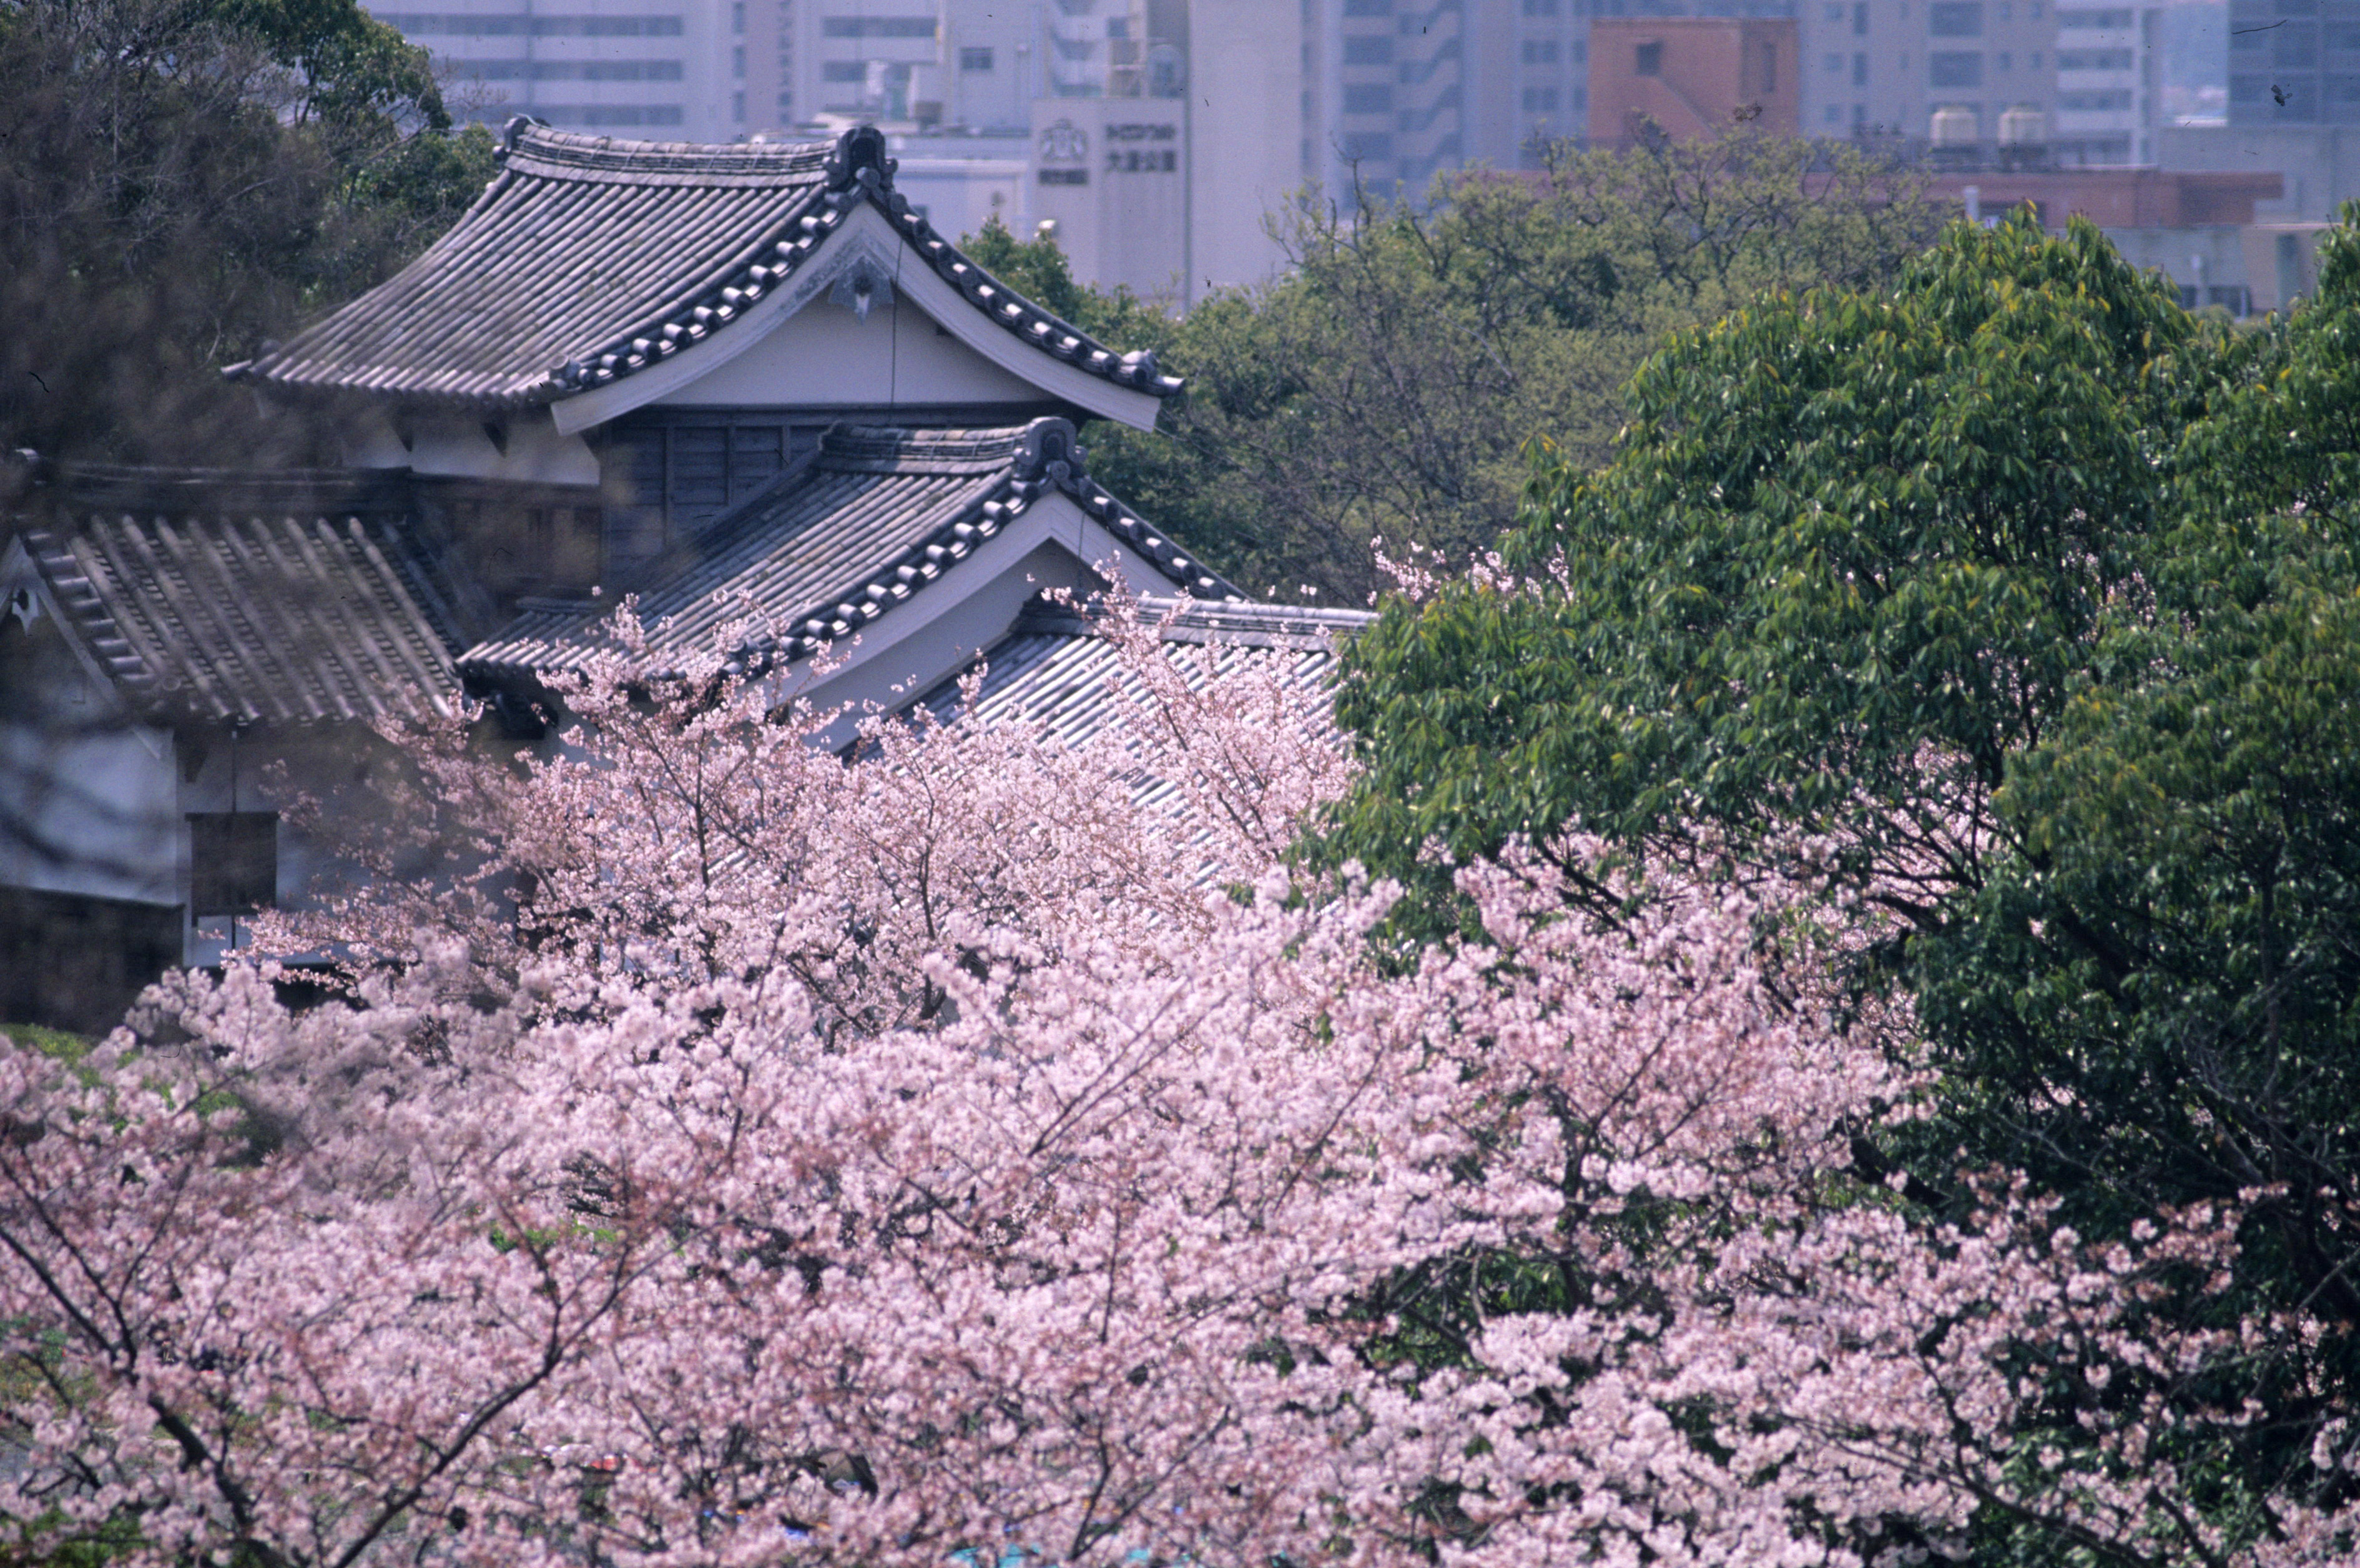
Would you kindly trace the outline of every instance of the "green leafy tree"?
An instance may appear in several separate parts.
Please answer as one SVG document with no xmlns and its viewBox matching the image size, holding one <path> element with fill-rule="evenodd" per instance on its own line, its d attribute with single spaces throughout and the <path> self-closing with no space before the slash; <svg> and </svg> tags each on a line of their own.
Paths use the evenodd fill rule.
<svg viewBox="0 0 2360 1568">
<path fill-rule="evenodd" d="M 248 397 L 221 385 L 216 371 L 313 310 L 377 281 L 455 217 L 492 172 L 492 142 L 480 129 L 453 134 L 425 57 L 350 0 L 0 0 L 0 312 L 12 325 L 0 343 L 0 443 L 60 456 L 221 463 L 303 454 L 304 432 L 263 422 Z"/>
<path fill-rule="evenodd" d="M 411 119 L 434 131 L 451 127 L 425 50 L 409 44 L 398 29 L 369 16 L 351 0 L 213 0 L 205 9 L 212 19 L 258 42 L 275 64 L 295 74 L 298 115 L 367 136 Z"/>
<path fill-rule="evenodd" d="M 2351 1477 L 2307 1465 L 2314 1432 L 2360 1398 L 2360 206 L 2325 245 L 2320 297 L 2245 348 L 2170 458 L 2166 522 L 2147 558 L 2153 605 L 2124 602 L 2095 628 L 2089 662 L 2040 744 L 2014 759 L 1994 805 L 2012 848 L 1904 972 L 1961 1089 L 1951 1134 L 2022 1163 L 2075 1199 L 2090 1225 L 2118 1225 L 2142 1204 L 2224 1202 L 2245 1205 L 2243 1298 L 2340 1326 L 2314 1344 L 2291 1336 L 2253 1391 L 2264 1413 L 2223 1487 L 2285 1484 L 2346 1498 Z"/>
<path fill-rule="evenodd" d="M 2193 320 L 2083 223 L 2051 240 L 2022 214 L 1990 232 L 1959 225 L 1887 295 L 1833 290 L 1773 298 L 1672 341 L 1633 381 L 1631 426 L 1604 472 L 1542 454 L 1507 558 L 1524 586 L 1450 585 L 1425 604 L 1395 603 L 1352 652 L 1338 716 L 1359 733 L 1367 778 L 1318 850 L 1431 879 L 1416 852 L 1431 841 L 1460 855 L 1579 827 L 1634 863 L 1802 871 L 1884 911 L 1889 934 L 1859 955 L 1858 985 L 1910 999 L 1944 1087 L 1939 1118 L 1855 1149 L 1868 1174 L 1906 1171 L 1916 1202 L 1950 1203 L 1959 1166 L 2005 1162 L 2066 1198 L 2060 1217 L 2087 1235 L 2115 1235 L 2160 1208 L 2227 1201 L 2245 1210 L 2234 1307 L 2310 1314 L 2328 1332 L 2289 1339 L 2247 1388 L 2257 1414 L 2234 1441 L 2185 1454 L 2188 1500 L 2234 1535 L 2270 1528 L 2255 1498 L 2275 1486 L 2336 1501 L 2351 1475 L 2311 1465 L 2312 1446 L 2360 1394 L 2360 208 L 2326 242 L 2320 299 L 2242 338 Z M 2052 1438 L 2099 1394 L 2059 1377 Z M 1995 1536 L 1991 1557 L 2053 1561 L 2057 1544 Z"/>
<path fill-rule="evenodd" d="M 1459 584 L 1426 606 L 1394 605 L 1358 648 L 1340 713 L 1377 744 L 1345 843 L 1389 861 L 1432 836 L 1461 855 L 1572 822 L 1652 854 L 1802 833 L 1837 839 L 1847 877 L 1876 879 L 1880 898 L 1914 921 L 1936 920 L 1943 887 L 1973 880 L 2007 757 L 2041 735 L 2110 600 L 2130 590 L 2162 489 L 2154 458 L 2177 435 L 2176 357 L 2203 352 L 2195 326 L 2155 281 L 2133 271 L 2085 224 L 2057 244 L 2023 220 L 1990 231 L 1961 225 L 1887 297 L 1839 290 L 1777 296 L 1672 340 L 1630 383 L 1630 419 L 1614 464 L 1596 474 L 1562 453 L 1542 453 L 1508 560 L 1548 586 L 1515 595 Z"/>
<path fill-rule="evenodd" d="M 1622 153 L 1555 150 L 1537 172 L 1464 174 L 1439 183 L 1423 206 L 1358 191 L 1349 208 L 1302 203 L 1280 220 L 1292 269 L 1261 289 L 1216 295 L 1168 325 L 1127 299 L 1084 323 L 1156 349 L 1190 387 L 1167 410 L 1163 435 L 1109 430 L 1094 438 L 1093 465 L 1164 526 L 1242 581 L 1292 596 L 1306 583 L 1332 601 L 1360 604 L 1379 583 L 1371 546 L 1420 544 L 1460 559 L 1490 549 L 1513 522 L 1524 479 L 1523 444 L 1539 431 L 1579 466 L 1604 463 L 1623 417 L 1622 385 L 1664 332 L 1711 319 L 1760 289 L 1827 283 L 1881 286 L 1933 237 L 1938 213 L 1913 177 L 1844 148 L 1737 132 L 1707 145 L 1665 144 Z"/>
<path fill-rule="evenodd" d="M 972 259 L 1029 299 L 1085 330 L 1095 332 L 1111 299 L 1076 282 L 1062 250 L 1045 231 L 1028 240 L 1019 240 L 995 212 L 978 233 L 964 237 L 961 245 Z"/>
</svg>

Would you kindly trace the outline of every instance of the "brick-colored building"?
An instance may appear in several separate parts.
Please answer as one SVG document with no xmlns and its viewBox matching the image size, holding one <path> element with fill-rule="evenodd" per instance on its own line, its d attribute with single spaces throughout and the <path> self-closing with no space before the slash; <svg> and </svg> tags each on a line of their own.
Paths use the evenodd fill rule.
<svg viewBox="0 0 2360 1568">
<path fill-rule="evenodd" d="M 2284 193 L 2285 178 L 2275 171 L 2197 171 L 2093 167 L 2082 169 L 1953 170 L 1935 175 L 1928 190 L 1959 202 L 1971 219 L 1988 223 L 2030 201 L 2045 226 L 2060 230 L 2077 214 L 2095 223 L 2130 264 L 2161 272 L 2178 289 L 2184 306 L 2222 306 L 2236 316 L 2284 309 L 2318 288 L 2317 246 L 2331 226 L 2322 223 L 2269 222 L 2256 213 L 2257 204 L 2278 201 Z"/>
<path fill-rule="evenodd" d="M 1588 136 L 1593 146 L 1618 146 L 1636 140 L 1647 124 L 1675 139 L 1709 138 L 1737 121 L 1751 122 L 1768 134 L 1792 136 L 1800 132 L 1798 29 L 1792 19 L 1651 18 L 1595 18 L 1590 25 Z"/>
<path fill-rule="evenodd" d="M 2141 169 L 2087 169 L 1957 171 L 1936 175 L 1928 186 L 1932 194 L 1971 203 L 1979 216 L 1995 217 L 2027 201 L 2034 202 L 2045 225 L 2060 229 L 2071 215 L 2082 215 L 2103 229 L 2246 225 L 2256 223 L 2256 202 L 2280 197 L 2284 177 L 2275 172 L 2202 172 Z"/>
</svg>

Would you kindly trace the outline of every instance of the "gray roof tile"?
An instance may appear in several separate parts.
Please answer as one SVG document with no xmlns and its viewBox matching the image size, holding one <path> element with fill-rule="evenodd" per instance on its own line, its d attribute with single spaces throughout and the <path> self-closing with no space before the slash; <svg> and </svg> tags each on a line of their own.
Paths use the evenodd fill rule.
<svg viewBox="0 0 2360 1568">
<path fill-rule="evenodd" d="M 232 475 L 215 472 L 104 469 L 67 475 L 51 495 L 32 496 L 13 522 L 71 630 L 138 710 L 160 716 L 248 722 L 345 721 L 454 713 L 463 697 L 453 656 L 467 638 L 466 590 L 448 578 L 407 512 L 399 484 L 339 474 Z"/>
<path fill-rule="evenodd" d="M 461 221 L 400 273 L 254 360 L 229 368 L 232 376 L 288 393 L 365 391 L 490 410 L 546 403 L 609 384 L 718 331 L 816 255 L 857 203 L 873 202 L 928 262 L 989 319 L 1042 352 L 1112 382 L 1160 397 L 1178 391 L 1181 382 L 1160 373 L 1151 352 L 1119 354 L 1017 294 L 956 250 L 892 187 L 893 164 L 875 127 L 856 127 L 831 142 L 716 146 L 628 142 L 562 132 L 520 118 L 509 126 L 501 172 Z"/>
<path fill-rule="evenodd" d="M 817 452 L 710 527 L 688 552 L 639 593 L 637 612 L 649 637 L 646 657 L 657 663 L 705 646 L 727 624 L 749 619 L 767 621 L 775 632 L 747 652 L 788 662 L 873 623 L 934 583 L 1050 487 L 1059 488 L 1163 572 L 1170 586 L 1206 600 L 1236 600 L 1239 591 L 1173 546 L 1082 472 L 1073 426 L 1047 417 L 1022 427 L 979 430 L 923 430 L 838 425 L 825 435 Z M 469 675 L 499 681 L 581 669 L 613 644 L 607 631 L 610 605 L 574 604 L 532 609 L 461 658 Z"/>
<path fill-rule="evenodd" d="M 1035 605 L 978 661 L 982 672 L 970 702 L 958 679 L 946 680 L 912 703 L 944 723 L 1032 725 L 1062 746 L 1077 746 L 1111 731 L 1119 735 L 1135 714 L 1152 708 L 1143 687 L 1128 672 L 1117 647 L 1086 615 L 1060 607 Z M 1218 675 L 1254 666 L 1273 669 L 1285 687 L 1325 694 L 1342 643 L 1375 618 L 1367 612 L 1316 610 L 1240 602 L 1211 604 L 1146 595 L 1137 607 L 1167 646 L 1199 646 L 1210 654 L 1180 664 L 1194 688 Z M 1177 794 L 1175 782 L 1144 771 L 1132 780 L 1132 800 L 1141 805 L 1161 805 Z M 1311 711 L 1311 721 L 1333 733 L 1325 702 Z"/>
</svg>

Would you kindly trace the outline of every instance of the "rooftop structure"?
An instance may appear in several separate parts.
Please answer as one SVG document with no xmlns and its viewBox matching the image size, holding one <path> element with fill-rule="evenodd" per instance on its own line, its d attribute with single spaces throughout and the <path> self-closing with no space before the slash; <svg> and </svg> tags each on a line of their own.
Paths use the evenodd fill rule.
<svg viewBox="0 0 2360 1568">
<path fill-rule="evenodd" d="M 2278 309 L 2316 289 L 2316 249 L 2326 224 L 2270 222 L 2260 210 L 2281 197 L 2287 180 L 2275 172 L 2092 168 L 1952 169 L 1935 175 L 1928 189 L 1960 202 L 1970 218 L 1993 223 L 2004 212 L 2029 202 L 2043 223 L 2053 230 L 2078 215 L 2098 225 L 2131 265 L 2158 270 L 2176 285 L 2184 306 L 2221 307 L 2235 317 Z"/>
<path fill-rule="evenodd" d="M 1768 135 L 1793 136 L 1799 129 L 1798 35 L 1795 22 L 1711 17 L 1595 19 L 1590 27 L 1589 135 L 1592 145 L 1625 145 L 1653 134 L 1680 140 L 1710 138 L 1736 124 L 1750 124 Z"/>
<path fill-rule="evenodd" d="M 898 189 L 881 133 L 864 125 L 823 142 L 716 146 L 629 142 L 563 133 L 520 120 L 508 129 L 501 171 L 462 220 L 402 272 L 230 374 L 270 397 L 336 408 L 345 461 L 357 468 L 409 470 L 499 596 L 618 588 L 801 455 L 836 421 L 989 429 L 1046 415 L 1150 427 L 1180 382 L 1160 372 L 1152 353 L 1110 349 L 1010 289 L 945 240 Z"/>
<path fill-rule="evenodd" d="M 893 303 L 897 286 L 935 326 L 1082 411 L 1153 428 L 1153 404 L 1181 386 L 1157 372 L 1152 354 L 1120 354 L 1011 291 L 965 257 L 894 190 L 883 135 L 865 125 L 827 142 L 721 146 L 625 142 L 563 133 L 519 118 L 508 128 L 500 173 L 460 222 L 400 274 L 229 375 L 270 393 L 358 395 L 385 405 L 449 406 L 483 413 L 556 407 L 559 432 L 573 435 L 713 371 L 770 335 L 831 288 L 864 323 L 873 307 Z"/>
<path fill-rule="evenodd" d="M 1087 626 L 1046 626 L 1042 594 L 1093 595 L 1111 582 L 1204 604 L 1178 624 L 1258 637 L 1295 660 L 1302 614 L 1256 608 L 1088 475 L 1082 430 L 1095 418 L 1149 428 L 1178 385 L 1147 354 L 1104 346 L 1012 291 L 945 241 L 896 186 L 882 136 L 867 126 L 819 143 L 732 146 L 621 142 L 518 121 L 508 128 L 501 171 L 464 219 L 402 272 L 232 373 L 267 398 L 330 413 L 345 450 L 342 469 L 272 474 L 106 470 L 0 473 L 0 999 L 13 1015 L 98 1028 L 164 965 L 215 962 L 237 942 L 241 913 L 304 898 L 327 853 L 281 811 L 379 765 L 400 765 L 376 724 L 488 710 L 511 738 L 546 744 L 563 675 L 615 651 L 614 608 L 635 594 L 650 672 L 716 638 L 744 667 L 824 710 L 893 711 L 1012 644 L 1042 681 L 1089 662 L 1050 658 L 1041 637 L 1094 638 Z"/>
<path fill-rule="evenodd" d="M 2070 216 L 2081 215 L 2103 228 L 2252 224 L 2257 203 L 2278 198 L 2285 181 L 2276 172 L 2194 172 L 2147 168 L 2017 169 L 1985 167 L 1939 171 L 1929 182 L 1929 191 L 1966 203 L 1971 191 L 1978 216 L 1994 217 L 2026 201 L 2033 202 L 2046 225 L 2061 228 Z"/>
<path fill-rule="evenodd" d="M 458 114 L 497 125 L 522 112 L 564 128 L 609 133 L 673 135 L 719 142 L 737 133 L 741 118 L 728 71 L 734 42 L 725 35 L 733 17 L 743 25 L 740 0 L 626 0 L 627 10 L 604 0 L 563 0 L 555 7 L 528 0 L 379 0 L 372 14 L 433 54 L 451 77 L 451 101 Z"/>
<path fill-rule="evenodd" d="M 468 697 L 486 703 L 514 742 L 550 732 L 551 679 L 613 653 L 610 600 L 527 600 L 486 636 L 482 588 L 451 573 L 445 535 L 398 476 L 355 485 L 313 475 L 256 506 L 247 476 L 103 472 L 49 476 L 16 505 L 0 568 L 0 668 L 17 703 L 0 731 L 0 792 L 12 832 L 0 844 L 0 999 L 14 1017 L 101 1029 L 165 966 L 215 962 L 236 942 L 240 912 L 303 902 L 327 853 L 280 811 L 396 758 L 368 721 L 450 717 Z M 1050 417 L 1017 428 L 952 431 L 843 427 L 650 576 L 639 604 L 648 636 L 634 654 L 653 675 L 678 655 L 728 637 L 745 667 L 821 708 L 848 708 L 826 739 L 848 744 L 858 713 L 925 704 L 945 718 L 1039 724 L 1070 743 L 1111 722 L 1113 655 L 1090 620 L 1068 606 L 1118 575 L 1151 598 L 1168 641 L 1221 645 L 1220 659 L 1277 658 L 1292 680 L 1316 685 L 1362 615 L 1249 604 L 1088 478 L 1071 425 Z M 987 670 L 973 715 L 963 713 L 957 678 L 980 659 Z"/>
<path fill-rule="evenodd" d="M 788 672 L 830 646 L 861 641 L 823 681 L 827 701 L 896 706 L 895 692 L 918 689 L 993 646 L 1025 604 L 1051 587 L 1088 590 L 1107 569 L 1137 589 L 1242 604 L 1238 589 L 1166 540 L 1087 474 L 1073 426 L 1047 417 L 1018 429 L 936 431 L 841 425 L 824 434 L 816 450 L 697 536 L 640 587 L 637 612 L 650 629 L 641 657 L 659 666 L 735 628 L 748 666 Z M 507 626 L 458 656 L 457 668 L 481 689 L 528 686 L 549 673 L 576 670 L 611 648 L 609 602 L 533 601 Z"/>
</svg>

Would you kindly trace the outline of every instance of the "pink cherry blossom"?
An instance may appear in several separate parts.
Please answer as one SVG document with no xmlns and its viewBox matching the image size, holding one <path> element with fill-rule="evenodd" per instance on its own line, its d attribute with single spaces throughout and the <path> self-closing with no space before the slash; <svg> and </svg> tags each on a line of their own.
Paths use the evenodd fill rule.
<svg viewBox="0 0 2360 1568">
<path fill-rule="evenodd" d="M 2318 1564 L 2348 1557 L 2352 1523 L 2277 1499 L 2267 1544 L 2243 1549 L 2185 1508 L 2168 1440 L 2194 1378 L 2267 1356 L 2299 1322 L 2178 1330 L 2158 1302 L 2203 1298 L 2234 1258 L 2233 1213 L 2157 1214 L 2128 1243 L 2083 1242 L 2009 1171 L 1929 1172 L 1974 1194 L 1971 1215 L 1938 1220 L 1850 1165 L 1854 1130 L 1921 1114 L 1906 1014 L 1838 1019 L 1825 964 L 1872 916 L 1706 878 L 1654 887 L 1612 928 L 1576 915 L 1557 866 L 1592 856 L 1579 843 L 1461 868 L 1483 936 L 1406 957 L 1371 940 L 1400 890 L 1289 870 L 1289 836 L 1351 770 L 1292 653 L 1178 646 L 1119 607 L 1116 722 L 1078 742 L 1011 719 L 866 716 L 848 756 L 811 744 L 833 716 L 714 661 L 650 683 L 618 652 L 563 693 L 574 727 L 545 755 L 493 755 L 461 729 L 405 738 L 415 777 L 369 816 L 348 888 L 266 929 L 279 953 L 340 956 L 349 989 L 309 1011 L 281 1006 L 267 964 L 171 980 L 82 1062 L 0 1050 L 0 1313 L 13 1375 L 0 1505 L 30 1556 L 92 1540 L 138 1563 L 880 1564 L 992 1560 L 1426 1563 L 1902 1563 L 1952 1552 L 1983 1509 L 2151 1563 Z M 2341 1427 L 2313 1454 L 2322 1471 L 2355 1464 Z M 2060 1421 L 2055 1374 L 2094 1396 Z"/>
</svg>

